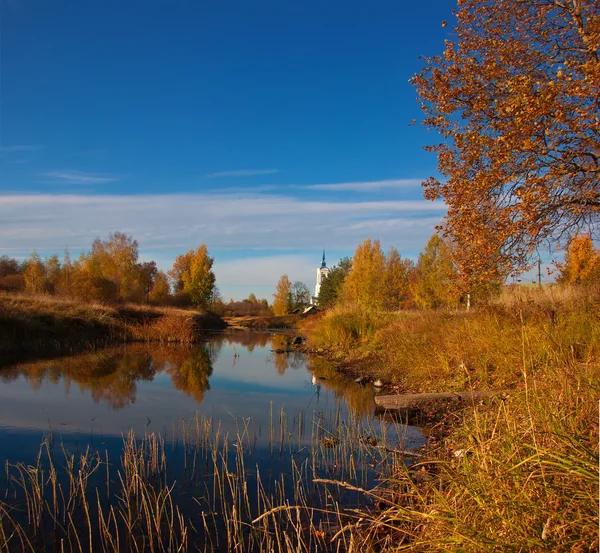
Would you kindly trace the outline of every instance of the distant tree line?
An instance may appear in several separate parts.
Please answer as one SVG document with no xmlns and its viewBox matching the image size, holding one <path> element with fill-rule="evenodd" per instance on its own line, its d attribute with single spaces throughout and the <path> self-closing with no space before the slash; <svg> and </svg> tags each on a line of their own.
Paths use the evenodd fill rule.
<svg viewBox="0 0 600 553">
<path fill-rule="evenodd" d="M 239 301 L 235 301 L 231 298 L 227 304 L 221 302 L 217 309 L 219 313 L 225 316 L 265 316 L 272 315 L 273 312 L 266 299 L 258 299 L 253 292 L 246 299 Z"/>
<path fill-rule="evenodd" d="M 158 269 L 155 261 L 140 261 L 137 241 L 125 233 L 115 232 L 103 240 L 99 238 L 95 239 L 89 252 L 82 253 L 77 260 L 72 260 L 68 249 L 61 260 L 57 254 L 43 260 L 35 250 L 23 263 L 4 255 L 0 259 L 0 291 L 45 294 L 78 299 L 83 301 L 148 303 L 162 305 L 209 307 L 220 298 L 212 268 L 213 260 L 204 244 L 177 257 L 172 269 L 166 273 Z"/>
<path fill-rule="evenodd" d="M 452 308 L 478 302 L 499 291 L 503 281 L 500 277 L 483 282 L 475 282 L 462 274 L 457 259 L 457 245 L 436 233 L 430 239 L 415 263 L 410 259 L 402 258 L 396 248 L 392 247 L 386 254 L 381 247 L 379 241 L 368 239 L 358 246 L 352 258 L 343 258 L 338 265 L 331 268 L 329 274 L 321 284 L 318 302 L 319 308 L 328 308 L 338 304 L 352 305 L 360 309 L 374 309 L 380 311 L 396 311 L 402 309 L 421 308 L 425 309 Z M 570 240 L 563 262 L 556 264 L 559 272 L 556 282 L 570 284 L 600 284 L 600 254 L 589 235 L 580 235 Z M 293 286 L 284 274 L 279 280 L 273 306 L 276 314 L 291 313 L 296 306 Z M 304 305 L 311 301 L 309 296 Z"/>
</svg>

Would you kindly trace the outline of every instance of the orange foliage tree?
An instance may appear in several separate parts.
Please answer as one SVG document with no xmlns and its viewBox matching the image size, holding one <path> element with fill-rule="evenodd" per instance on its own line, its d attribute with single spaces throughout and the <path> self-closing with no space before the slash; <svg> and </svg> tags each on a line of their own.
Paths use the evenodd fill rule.
<svg viewBox="0 0 600 553">
<path fill-rule="evenodd" d="M 373 241 L 369 238 L 356 248 L 352 261 L 352 268 L 343 283 L 340 299 L 344 302 L 355 305 L 362 309 L 381 309 L 384 304 L 384 283 L 386 268 L 386 259 L 378 240 Z"/>
<path fill-rule="evenodd" d="M 289 314 L 291 310 L 291 302 L 292 304 L 291 291 L 292 285 L 286 273 L 280 277 L 276 287 L 276 293 L 274 294 L 273 309 L 274 315 L 281 316 Z"/>
<path fill-rule="evenodd" d="M 383 304 L 385 309 L 390 310 L 397 310 L 407 305 L 410 301 L 410 276 L 414 269 L 412 262 L 407 259 L 402 259 L 396 248 L 392 247 L 389 251 L 385 261 L 385 269 L 383 277 Z"/>
<path fill-rule="evenodd" d="M 590 235 L 581 235 L 573 238 L 569 243 L 565 257 L 565 262 L 558 265 L 561 271 L 558 281 L 569 284 L 578 284 L 587 283 L 600 280 L 600 252 L 594 249 L 593 243 Z"/>
<path fill-rule="evenodd" d="M 138 265 L 138 243 L 133 237 L 121 232 L 109 233 L 108 239 L 102 240 L 98 238 L 94 240 L 91 251 L 86 261 L 88 265 L 91 277 L 105 281 L 108 287 L 116 289 L 116 298 L 130 300 L 138 300 L 144 297 L 143 291 L 138 289 L 139 276 Z"/>
<path fill-rule="evenodd" d="M 445 141 L 427 148 L 438 154 L 438 167 L 445 179 L 429 178 L 424 184 L 426 197 L 433 200 L 443 198 L 448 206 L 445 229 L 461 247 L 458 253 L 463 275 L 472 280 L 496 277 L 526 266 L 536 246 L 546 241 L 557 241 L 562 245 L 585 224 L 597 225 L 600 208 L 600 5 L 597 0 L 540 0 L 533 2 L 506 0 L 459 0 L 455 39 L 447 40 L 443 55 L 425 59 L 425 68 L 412 79 L 421 101 L 425 125 L 438 131 Z"/>
<path fill-rule="evenodd" d="M 25 263 L 22 271 L 25 285 L 25 290 L 30 293 L 40 293 L 44 291 L 45 281 L 45 270 L 44 265 L 38 253 L 34 251 Z"/>
<path fill-rule="evenodd" d="M 184 292 L 188 294 L 191 301 L 194 305 L 205 307 L 209 302 L 211 298 L 215 281 L 215 276 L 212 270 L 214 259 L 208 255 L 208 251 L 205 244 L 201 244 L 196 250 L 190 250 L 185 254 L 178 256 L 175 261 L 173 267 L 169 272 L 169 276 L 172 278 L 176 292 Z"/>
<path fill-rule="evenodd" d="M 461 294 L 461 290 L 458 272 L 454 262 L 455 253 L 451 244 L 441 238 L 438 234 L 434 234 L 428 242 L 423 253 L 419 255 L 412 286 L 415 301 L 419 307 L 425 308 L 452 307 L 458 306 Z"/>
</svg>

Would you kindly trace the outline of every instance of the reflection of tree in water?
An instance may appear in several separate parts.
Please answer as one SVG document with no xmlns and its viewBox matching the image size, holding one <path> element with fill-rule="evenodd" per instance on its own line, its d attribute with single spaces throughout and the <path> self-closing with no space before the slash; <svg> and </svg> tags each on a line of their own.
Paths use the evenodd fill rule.
<svg viewBox="0 0 600 553">
<path fill-rule="evenodd" d="M 279 375 L 283 375 L 288 367 L 288 353 L 273 353 L 273 359 L 274 365 Z"/>
<path fill-rule="evenodd" d="M 271 340 L 273 355 L 273 362 L 278 374 L 283 375 L 287 369 L 289 365 L 288 353 L 287 352 L 290 346 L 289 341 L 289 337 L 282 335 L 272 335 Z M 279 352 L 277 351 L 283 351 L 286 353 Z"/>
<path fill-rule="evenodd" d="M 69 357 L 18 365 L 1 371 L 2 380 L 6 382 L 22 376 L 29 382 L 33 389 L 38 390 L 44 382 L 58 383 L 62 377 L 67 395 L 73 382 L 76 383 L 81 391 L 88 391 L 95 402 L 106 402 L 116 410 L 135 403 L 138 380 L 152 381 L 156 375 L 164 371 L 170 375 L 175 388 L 201 402 L 204 392 L 209 388 L 208 379 L 212 373 L 211 356 L 218 356 L 218 349 L 209 349 L 206 344 L 196 348 L 188 348 L 177 345 L 156 345 L 150 346 L 137 344 L 131 346 L 111 349 Z"/>
<path fill-rule="evenodd" d="M 223 345 L 223 341 L 220 341 L 212 339 L 205 343 L 206 347 L 207 347 L 211 363 L 215 363 L 220 355 L 222 350 Z"/>
<path fill-rule="evenodd" d="M 201 402 L 209 386 L 209 378 L 212 374 L 212 364 L 219 354 L 225 342 L 247 346 L 251 344 L 264 346 L 272 339 L 268 333 L 241 333 L 234 335 L 211 338 L 210 342 L 194 348 L 185 347 L 178 344 L 135 344 L 67 357 L 21 364 L 0 369 L 0 379 L 7 383 L 22 377 L 37 391 L 45 382 L 57 384 L 62 380 L 67 396 L 72 385 L 76 384 L 82 392 L 89 392 L 95 402 L 106 402 L 115 409 L 123 408 L 136 402 L 138 380 L 152 381 L 158 373 L 167 372 L 171 378 L 174 387 Z M 289 367 L 301 362 L 301 356 L 297 359 L 283 354 L 278 361 L 277 370 L 282 373 Z"/>
<path fill-rule="evenodd" d="M 287 335 L 278 335 L 276 334 L 271 336 L 271 340 L 273 353 L 273 361 L 277 371 L 279 374 L 283 375 L 288 368 L 297 369 L 304 366 L 305 360 L 304 354 L 291 350 L 292 344 L 291 336 Z"/>
<path fill-rule="evenodd" d="M 211 362 L 211 358 L 208 347 L 205 345 L 187 351 L 187 355 L 176 364 L 172 364 L 165 370 L 171 377 L 174 387 L 189 396 L 193 396 L 199 403 L 203 401 L 204 393 L 210 389 L 209 378 L 212 375 L 213 369 Z"/>
<path fill-rule="evenodd" d="M 147 353 L 133 352 L 119 355 L 104 360 L 95 367 L 89 375 L 84 372 L 75 379 L 82 390 L 89 389 L 95 402 L 106 401 L 115 409 L 122 408 L 131 403 L 135 403 L 137 388 L 137 380 L 152 381 L 156 373 L 153 365 L 151 356 Z"/>
<path fill-rule="evenodd" d="M 221 347 L 225 341 L 228 345 L 239 346 L 244 348 L 251 352 L 256 347 L 265 347 L 271 339 L 271 334 L 264 332 L 257 332 L 240 331 L 217 335 L 211 338 L 211 343 L 213 342 Z"/>
<path fill-rule="evenodd" d="M 375 408 L 374 394 L 371 386 L 360 386 L 353 381 L 344 378 L 338 373 L 334 369 L 329 362 L 322 358 L 314 357 L 307 360 L 308 369 L 317 377 L 324 377 L 324 380 L 318 380 L 318 384 L 328 389 L 338 398 L 344 399 L 348 407 L 355 415 L 372 414 Z"/>
<path fill-rule="evenodd" d="M 135 402 L 138 380 L 153 380 L 155 372 L 151 357 L 147 351 L 140 351 L 135 348 L 130 349 L 120 348 L 52 360 L 19 365 L 7 371 L 2 371 L 3 377 L 8 374 L 22 375 L 30 384 L 37 391 L 45 380 L 55 384 L 62 378 L 68 396 L 72 382 L 76 383 L 81 391 L 89 391 L 95 402 L 105 401 L 117 410 Z"/>
</svg>

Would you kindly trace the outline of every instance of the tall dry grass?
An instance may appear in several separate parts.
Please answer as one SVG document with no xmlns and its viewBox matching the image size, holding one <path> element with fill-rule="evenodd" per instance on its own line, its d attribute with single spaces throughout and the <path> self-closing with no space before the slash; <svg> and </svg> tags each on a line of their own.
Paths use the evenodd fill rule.
<svg viewBox="0 0 600 553">
<path fill-rule="evenodd" d="M 301 325 L 303 329 L 309 332 L 311 344 L 317 348 L 336 348 L 347 350 L 370 342 L 379 328 L 383 327 L 387 319 L 386 315 L 346 305 L 338 305 L 321 314 L 304 320 Z"/>
<path fill-rule="evenodd" d="M 52 433 L 45 438 L 35 463 L 5 464 L 7 488 L 0 502 L 0 552 L 21 551 L 25 553 L 63 552 L 118 553 L 123 551 L 167 553 L 192 551 L 285 552 L 347 551 L 351 549 L 350 536 L 337 532 L 346 521 L 361 518 L 353 509 L 360 489 L 368 484 L 370 467 L 377 467 L 377 474 L 390 476 L 403 458 L 395 451 L 404 441 L 403 427 L 366 424 L 355 418 L 340 419 L 339 413 L 313 415 L 312 421 L 302 413 L 289 414 L 272 408 L 267 429 L 261 429 L 252 419 L 239 419 L 235 435 L 229 436 L 218 421 L 199 415 L 195 419 L 179 421 L 167 446 L 162 436 L 151 434 L 137 437 L 131 432 L 124 437 L 120 463 L 87 449 L 76 455 L 64 449 L 58 452 Z M 254 462 L 257 436 L 262 431 L 268 432 L 269 462 L 261 464 L 263 473 Z M 182 455 L 184 467 L 176 475 L 168 470 L 175 451 Z M 347 482 L 344 488 L 336 482 Z"/>
<path fill-rule="evenodd" d="M 345 527 L 357 549 L 422 552 L 527 552 L 564 551 L 589 552 L 598 550 L 598 401 L 600 397 L 600 291 L 596 288 L 508 288 L 490 302 L 470 311 L 429 311 L 401 313 L 383 323 L 379 328 L 362 336 L 362 340 L 332 341 L 331 345 L 362 349 L 366 339 L 378 353 L 376 370 L 384 378 L 407 390 L 433 391 L 496 388 L 509 392 L 489 402 L 468 406 L 452 416 L 449 434 L 431 445 L 425 458 L 409 467 L 399 466 L 400 470 L 380 488 L 364 492 L 367 499 L 382 507 L 378 510 L 364 510 L 361 527 L 352 522 Z M 314 331 L 318 343 L 326 345 L 333 318 L 323 317 Z"/>
<path fill-rule="evenodd" d="M 600 360 L 600 293 L 595 290 L 565 290 L 557 287 L 545 289 L 526 289 L 508 290 L 489 304 L 470 311 L 444 312 L 429 311 L 415 312 L 395 318 L 379 331 L 373 339 L 379 350 L 379 369 L 381 376 L 405 389 L 424 391 L 436 391 L 497 388 L 510 388 L 520 385 L 523 362 L 523 340 L 525 344 L 527 361 L 532 371 L 544 370 L 548 367 L 569 366 L 575 363 L 592 363 Z"/>
<path fill-rule="evenodd" d="M 425 460 L 398 472 L 383 489 L 368 493 L 372 500 L 379 500 L 386 507 L 378 513 L 367 512 L 364 530 L 355 536 L 368 549 L 380 546 L 384 551 L 447 552 L 594 552 L 599 548 L 598 519 L 598 401 L 600 390 L 598 367 L 590 364 L 569 364 L 554 367 L 534 368 L 528 358 L 528 343 L 523 339 L 520 388 L 502 399 L 466 408 L 455 421 L 450 435 L 430 450 Z"/>
</svg>

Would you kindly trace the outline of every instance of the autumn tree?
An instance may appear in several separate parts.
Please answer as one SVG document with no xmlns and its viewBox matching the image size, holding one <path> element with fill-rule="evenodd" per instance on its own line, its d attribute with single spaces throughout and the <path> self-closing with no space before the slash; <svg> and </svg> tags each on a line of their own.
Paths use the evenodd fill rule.
<svg viewBox="0 0 600 553">
<path fill-rule="evenodd" d="M 168 278 L 166 274 L 162 271 L 158 271 L 155 276 L 153 282 L 152 287 L 149 294 L 149 298 L 151 302 L 159 304 L 163 304 L 167 302 L 170 296 L 170 287 Z"/>
<path fill-rule="evenodd" d="M 9 257 L 5 255 L 0 256 L 0 278 L 15 274 L 20 274 L 20 269 L 19 262 L 15 259 Z"/>
<path fill-rule="evenodd" d="M 454 39 L 447 40 L 443 55 L 425 59 L 425 68 L 412 79 L 421 101 L 425 126 L 439 131 L 444 141 L 428 148 L 438 155 L 438 167 L 443 179 L 429 178 L 424 184 L 426 197 L 432 200 L 443 198 L 448 207 L 445 229 L 462 248 L 458 251 L 464 278 L 471 280 L 500 276 L 526 265 L 536 246 L 546 240 L 557 240 L 562 244 L 584 224 L 597 225 L 600 211 L 600 5 L 597 0 L 541 0 L 534 2 L 507 0 L 460 0 Z"/>
<path fill-rule="evenodd" d="M 70 293 L 77 298 L 86 301 L 97 301 L 105 303 L 113 303 L 119 300 L 119 289 L 117 284 L 112 280 L 103 276 L 100 262 L 98 258 L 82 253 L 77 261 L 73 264 L 70 276 Z"/>
<path fill-rule="evenodd" d="M 25 291 L 31 293 L 40 293 L 44 291 L 45 281 L 45 270 L 44 265 L 38 253 L 35 250 L 26 261 L 24 264 L 22 271 L 25 287 Z"/>
<path fill-rule="evenodd" d="M 386 261 L 378 240 L 373 241 L 369 238 L 357 247 L 352 260 L 352 268 L 345 280 L 341 291 L 340 298 L 343 302 L 354 304 L 363 309 L 381 309 L 383 305 L 383 284 Z"/>
<path fill-rule="evenodd" d="M 138 242 L 128 235 L 120 232 L 110 233 L 106 240 L 95 239 L 92 245 L 92 249 L 87 259 L 88 269 L 91 277 L 98 280 L 97 284 L 102 287 L 107 286 L 113 288 L 100 280 L 103 279 L 112 283 L 116 290 L 117 298 L 126 299 L 133 299 L 136 293 L 138 270 Z"/>
<path fill-rule="evenodd" d="M 172 278 L 176 292 L 184 292 L 188 294 L 191 302 L 195 305 L 204 307 L 209 303 L 215 282 L 215 276 L 212 270 L 214 259 L 208 255 L 208 251 L 205 244 L 201 244 L 196 250 L 189 250 L 188 252 L 177 257 L 172 269 L 169 272 L 169 276 Z"/>
<path fill-rule="evenodd" d="M 210 302 L 210 310 L 214 313 L 221 315 L 224 313 L 224 308 L 225 308 L 222 295 L 219 288 L 213 283 L 213 288 L 211 293 Z"/>
<path fill-rule="evenodd" d="M 150 301 L 150 295 L 153 288 L 155 279 L 158 273 L 158 269 L 155 261 L 151 261 L 145 262 L 138 263 L 136 270 L 137 274 L 137 284 L 143 295 L 143 299 L 146 301 Z"/>
<path fill-rule="evenodd" d="M 453 260 L 453 254 L 450 244 L 441 238 L 438 234 L 434 234 L 430 239 L 423 252 L 419 255 L 412 287 L 414 298 L 418 306 L 424 308 L 436 308 L 444 306 L 456 307 L 460 299 L 460 287 L 459 276 Z"/>
<path fill-rule="evenodd" d="M 279 316 L 290 314 L 291 308 L 291 283 L 286 273 L 280 277 L 276 287 L 276 293 L 272 295 L 274 296 L 273 307 L 274 315 Z"/>
<path fill-rule="evenodd" d="M 0 290 L 11 292 L 20 291 L 24 289 L 24 280 L 21 274 L 21 267 L 17 260 L 4 255 L 0 257 Z"/>
<path fill-rule="evenodd" d="M 299 309 L 303 309 L 310 305 L 312 297 L 310 291 L 305 283 L 299 281 L 295 281 L 291 287 L 291 310 Z"/>
<path fill-rule="evenodd" d="M 382 284 L 383 308 L 390 310 L 397 310 L 406 305 L 409 300 L 410 292 L 409 278 L 414 264 L 408 259 L 402 259 L 396 248 L 392 247 L 388 253 L 385 260 L 385 267 Z"/>
<path fill-rule="evenodd" d="M 343 285 L 344 281 L 352 266 L 352 262 L 350 258 L 344 257 L 338 264 L 330 269 L 329 273 L 323 280 L 319 290 L 318 303 L 319 307 L 325 308 L 333 306 L 337 300 Z"/>
<path fill-rule="evenodd" d="M 592 282 L 600 280 L 600 252 L 594 248 L 593 242 L 589 234 L 575 237 L 570 240 L 565 256 L 564 263 L 558 264 L 561 272 L 558 279 L 559 282 L 570 284 L 579 284 Z"/>
<path fill-rule="evenodd" d="M 55 294 L 66 296 L 70 296 L 72 293 L 71 286 L 71 282 L 73 270 L 73 265 L 70 254 L 69 250 L 65 249 L 58 283 L 55 290 Z"/>
<path fill-rule="evenodd" d="M 45 290 L 51 293 L 55 293 L 61 281 L 61 264 L 58 255 L 54 254 L 45 260 L 44 266 L 45 274 Z"/>
</svg>

